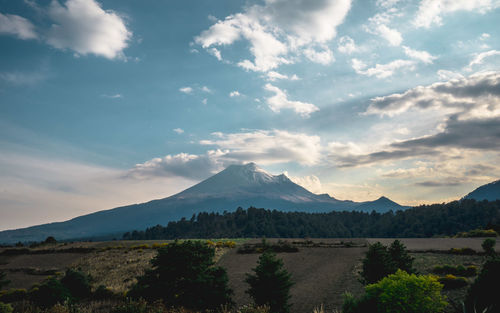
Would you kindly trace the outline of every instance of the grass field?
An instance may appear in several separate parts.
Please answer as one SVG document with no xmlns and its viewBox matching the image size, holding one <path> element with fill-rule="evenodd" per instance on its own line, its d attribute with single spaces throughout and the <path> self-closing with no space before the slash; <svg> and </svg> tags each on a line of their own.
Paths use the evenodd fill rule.
<svg viewBox="0 0 500 313">
<path fill-rule="evenodd" d="M 65 244 L 58 244 L 38 247 L 17 255 L 6 255 L 0 248 L 0 270 L 6 272 L 7 278 L 12 281 L 8 288 L 29 288 L 34 284 L 42 281 L 51 275 L 60 275 L 68 268 L 75 268 L 91 275 L 93 288 L 103 285 L 118 293 L 124 293 L 149 266 L 151 258 L 155 256 L 156 250 L 152 247 L 159 247 L 167 241 L 113 241 L 109 242 L 81 242 Z M 360 294 L 364 291 L 358 273 L 368 244 L 379 241 L 387 245 L 394 239 L 287 239 L 289 243 L 299 248 L 299 252 L 289 253 L 277 253 L 283 259 L 286 269 L 291 273 L 294 284 L 291 290 L 292 313 L 312 312 L 314 308 L 322 304 L 327 312 L 332 312 L 341 307 L 343 300 L 343 293 L 348 291 L 354 294 Z M 424 274 L 432 273 L 432 268 L 437 265 L 473 265 L 480 267 L 485 257 L 478 255 L 458 255 L 447 253 L 451 248 L 471 248 L 479 252 L 484 238 L 445 238 L 415 239 L 400 239 L 408 248 L 415 259 L 414 265 L 418 272 Z M 256 265 L 259 253 L 239 254 L 237 249 L 244 244 L 250 245 L 260 243 L 260 239 L 237 240 L 237 248 L 221 248 L 217 250 L 217 263 L 227 269 L 231 287 L 234 291 L 234 300 L 239 306 L 252 302 L 245 291 L 248 287 L 244 282 L 246 273 L 250 273 Z M 466 292 L 466 287 L 456 290 L 444 291 L 451 303 L 457 305 Z M 279 239 L 268 239 L 268 243 L 275 243 Z M 471 283 L 474 277 L 467 278 Z"/>
</svg>

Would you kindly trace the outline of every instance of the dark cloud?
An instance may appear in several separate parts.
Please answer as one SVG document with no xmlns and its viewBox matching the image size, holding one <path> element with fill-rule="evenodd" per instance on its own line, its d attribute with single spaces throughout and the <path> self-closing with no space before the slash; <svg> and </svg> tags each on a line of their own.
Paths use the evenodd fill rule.
<svg viewBox="0 0 500 313">
<path fill-rule="evenodd" d="M 466 78 L 451 80 L 447 82 L 441 82 L 426 86 L 419 86 L 402 93 L 373 98 L 367 110 L 367 114 L 385 114 L 389 115 L 401 113 L 412 108 L 423 109 L 431 107 L 451 107 L 463 110 L 461 113 L 465 114 L 470 110 L 481 105 L 488 105 L 492 107 L 497 107 L 500 102 L 500 72 L 485 72 L 472 75 Z"/>
<path fill-rule="evenodd" d="M 446 148 L 471 149 L 489 151 L 496 151 L 500 150 L 500 118 L 479 119 L 467 120 L 459 120 L 455 117 L 448 120 L 444 131 L 434 135 L 403 141 L 393 143 L 384 151 L 380 151 L 364 155 L 350 155 L 337 158 L 338 165 L 341 167 L 350 167 L 392 160 L 405 159 L 420 156 L 435 156 L 446 152 Z"/>
<path fill-rule="evenodd" d="M 450 179 L 444 179 L 437 181 L 425 181 L 416 183 L 415 185 L 423 187 L 446 187 L 459 186 L 463 184 L 463 182 L 452 178 Z"/>
</svg>

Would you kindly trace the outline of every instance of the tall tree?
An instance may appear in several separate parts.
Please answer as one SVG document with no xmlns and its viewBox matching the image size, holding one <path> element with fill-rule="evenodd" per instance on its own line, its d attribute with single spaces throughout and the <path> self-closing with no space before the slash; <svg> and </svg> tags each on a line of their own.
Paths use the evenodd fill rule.
<svg viewBox="0 0 500 313">
<path fill-rule="evenodd" d="M 253 299 L 256 305 L 260 306 L 264 305 L 268 305 L 272 313 L 284 313 L 289 312 L 290 306 L 289 302 L 290 296 L 289 292 L 293 283 L 291 280 L 291 275 L 284 267 L 283 261 L 277 258 L 275 253 L 269 252 L 264 252 L 259 258 L 257 267 L 253 269 L 254 274 L 247 274 L 246 282 L 251 286 L 247 291 L 247 292 Z"/>
<path fill-rule="evenodd" d="M 153 269 L 146 272 L 144 276 L 138 278 L 138 282 L 131 290 L 129 295 L 136 298 L 144 298 L 148 300 L 162 299 L 168 306 L 179 306 L 197 310 L 211 310 L 218 309 L 222 304 L 232 304 L 231 296 L 232 291 L 228 286 L 228 277 L 224 268 L 214 266 L 215 249 L 200 241 L 185 241 L 172 243 L 158 250 L 158 254 L 152 261 Z"/>
</svg>

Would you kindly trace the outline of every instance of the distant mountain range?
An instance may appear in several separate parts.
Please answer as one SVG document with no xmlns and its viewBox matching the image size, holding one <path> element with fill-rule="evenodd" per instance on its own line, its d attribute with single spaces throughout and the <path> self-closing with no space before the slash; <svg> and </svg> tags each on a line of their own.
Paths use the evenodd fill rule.
<svg viewBox="0 0 500 313">
<path fill-rule="evenodd" d="M 190 217 L 201 212 L 213 212 L 234 211 L 237 207 L 247 208 L 251 206 L 259 208 L 274 209 L 282 211 L 320 212 L 341 211 L 359 211 L 384 213 L 390 210 L 403 210 L 407 208 L 396 203 L 385 197 L 380 198 L 374 201 L 362 202 L 335 199 L 327 194 L 315 194 L 294 183 L 285 175 L 272 175 L 266 172 L 253 163 L 243 165 L 232 165 L 215 175 L 179 193 L 169 197 L 140 204 L 135 204 L 102 211 L 74 218 L 69 221 L 46 224 L 19 229 L 0 232 L 0 243 L 9 243 L 33 241 L 40 241 L 49 236 L 54 236 L 57 240 L 92 238 L 110 239 L 114 237 L 119 238 L 127 231 L 142 229 L 159 224 L 165 226 L 168 222 Z"/>
</svg>

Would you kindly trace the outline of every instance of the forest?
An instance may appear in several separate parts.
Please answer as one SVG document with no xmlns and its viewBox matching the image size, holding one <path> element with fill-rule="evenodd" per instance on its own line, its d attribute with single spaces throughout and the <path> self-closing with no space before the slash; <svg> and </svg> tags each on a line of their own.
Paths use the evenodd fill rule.
<svg viewBox="0 0 500 313">
<path fill-rule="evenodd" d="M 402 211 L 390 211 L 386 213 L 349 211 L 324 213 L 286 212 L 251 207 L 246 210 L 240 207 L 235 212 L 213 213 L 203 212 L 193 216 L 189 219 L 184 218 L 178 221 L 169 222 L 166 226 L 159 225 L 142 230 L 136 230 L 123 234 L 123 240 L 140 240 L 196 238 L 253 238 L 257 237 L 280 238 L 303 238 L 307 237 L 316 238 L 398 238 L 409 237 L 426 238 L 440 236 L 453 236 L 461 232 L 465 232 L 475 229 L 495 229 L 498 233 L 500 226 L 500 200 L 490 202 L 465 199 L 441 204 L 423 205 Z"/>
</svg>

